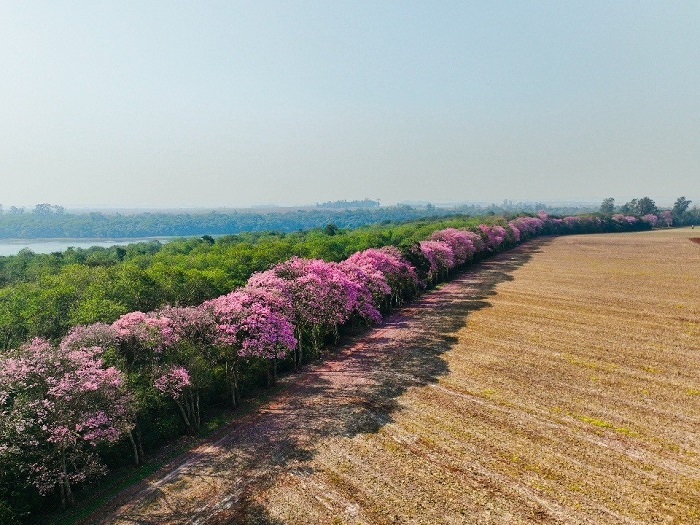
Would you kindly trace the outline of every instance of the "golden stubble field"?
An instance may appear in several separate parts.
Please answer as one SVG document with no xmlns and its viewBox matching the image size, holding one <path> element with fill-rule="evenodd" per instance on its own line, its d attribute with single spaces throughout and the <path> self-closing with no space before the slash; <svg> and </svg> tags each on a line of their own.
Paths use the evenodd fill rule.
<svg viewBox="0 0 700 525">
<path fill-rule="evenodd" d="M 292 379 L 278 398 L 227 433 L 155 477 L 100 519 L 112 523 L 252 523 L 283 524 L 330 523 L 356 524 L 423 523 L 486 524 L 554 523 L 571 524 L 700 523 L 700 245 L 689 241 L 697 231 L 688 229 L 627 234 L 573 236 L 539 240 L 485 262 L 388 320 L 387 324 L 348 344 L 338 355 Z"/>
</svg>

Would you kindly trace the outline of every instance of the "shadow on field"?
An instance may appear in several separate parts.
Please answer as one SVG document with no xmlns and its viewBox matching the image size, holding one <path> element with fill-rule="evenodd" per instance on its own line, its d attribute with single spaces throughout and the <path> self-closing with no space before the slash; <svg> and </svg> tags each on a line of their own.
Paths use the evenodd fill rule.
<svg viewBox="0 0 700 525">
<path fill-rule="evenodd" d="M 323 438 L 375 432 L 393 420 L 393 415 L 400 407 L 398 398 L 410 388 L 429 385 L 450 372 L 447 363 L 441 356 L 457 343 L 457 332 L 466 325 L 470 313 L 491 306 L 487 299 L 496 293 L 498 284 L 513 279 L 512 273 L 531 259 L 549 239 L 543 237 L 480 263 L 391 316 L 379 327 L 347 339 L 341 347 L 322 362 L 308 366 L 303 372 L 283 378 L 284 388 L 269 404 L 217 433 L 219 437 L 206 442 L 161 472 L 160 477 L 142 485 L 131 500 L 124 496 L 112 506 L 110 517 L 103 514 L 104 524 L 118 518 L 124 522 L 140 524 L 163 523 L 233 524 L 244 523 L 273 525 L 277 523 L 266 511 L 261 493 L 282 476 L 307 476 L 313 472 L 310 462 Z M 196 485 L 197 492 L 187 490 Z M 125 506 L 115 511 L 120 503 Z"/>
</svg>

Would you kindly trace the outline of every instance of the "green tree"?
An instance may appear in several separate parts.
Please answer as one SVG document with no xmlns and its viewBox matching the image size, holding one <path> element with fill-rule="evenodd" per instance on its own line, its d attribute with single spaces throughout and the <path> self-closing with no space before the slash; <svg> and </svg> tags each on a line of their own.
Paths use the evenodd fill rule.
<svg viewBox="0 0 700 525">
<path fill-rule="evenodd" d="M 638 200 L 637 207 L 637 215 L 643 216 L 649 214 L 658 214 L 658 209 L 655 203 L 650 197 L 644 197 Z"/>
<path fill-rule="evenodd" d="M 323 229 L 324 234 L 331 236 L 335 235 L 339 232 L 339 228 L 334 224 L 331 223 L 326 225 Z"/>
<path fill-rule="evenodd" d="M 614 205 L 615 199 L 611 197 L 604 199 L 601 205 L 600 209 L 600 213 L 606 215 L 613 215 L 614 211 Z"/>
<path fill-rule="evenodd" d="M 638 214 L 638 199 L 632 199 L 632 200 L 622 205 L 620 209 L 620 212 L 627 215 Z"/>
<path fill-rule="evenodd" d="M 688 215 L 688 209 L 692 201 L 685 198 L 685 195 L 677 199 L 674 204 L 672 210 L 673 217 L 675 222 L 680 225 L 686 223 L 686 215 Z"/>
</svg>

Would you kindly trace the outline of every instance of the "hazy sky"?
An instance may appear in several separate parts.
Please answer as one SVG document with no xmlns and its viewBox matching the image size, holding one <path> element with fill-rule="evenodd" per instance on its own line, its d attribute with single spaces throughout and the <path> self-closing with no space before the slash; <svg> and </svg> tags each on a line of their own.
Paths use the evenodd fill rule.
<svg viewBox="0 0 700 525">
<path fill-rule="evenodd" d="M 700 1 L 515 1 L 451 2 L 365 1 L 208 2 L 0 0 L 0 203 L 5 205 L 47 202 L 68 206 L 224 206 L 276 203 L 298 204 L 340 199 L 379 198 L 386 204 L 414 198 L 436 202 L 475 200 L 593 200 L 648 195 L 663 203 L 683 194 L 700 200 Z"/>
</svg>

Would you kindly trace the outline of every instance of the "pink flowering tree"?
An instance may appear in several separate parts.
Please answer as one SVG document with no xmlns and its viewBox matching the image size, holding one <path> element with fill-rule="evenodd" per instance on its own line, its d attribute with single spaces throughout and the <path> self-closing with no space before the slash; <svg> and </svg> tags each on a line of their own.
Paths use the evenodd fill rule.
<svg viewBox="0 0 700 525">
<path fill-rule="evenodd" d="M 161 394 L 154 388 L 154 381 L 164 366 L 168 365 L 167 358 L 169 349 L 179 340 L 172 320 L 156 313 L 149 314 L 137 311 L 126 314 L 117 319 L 110 327 L 116 332 L 116 356 L 112 362 L 125 373 L 129 388 L 135 396 L 137 409 L 135 418 L 137 422 L 134 432 L 139 455 L 143 459 L 143 449 L 141 438 L 143 426 L 154 417 L 155 409 L 160 402 Z"/>
<path fill-rule="evenodd" d="M 611 217 L 613 224 L 615 224 L 618 230 L 628 230 L 630 226 L 632 226 L 640 221 L 635 217 L 630 215 L 615 214 Z"/>
<path fill-rule="evenodd" d="M 378 249 L 368 249 L 354 254 L 346 260 L 346 264 L 354 264 L 370 272 L 378 271 L 382 274 L 390 288 L 390 297 L 387 306 L 399 306 L 405 298 L 412 296 L 418 291 L 418 276 L 415 268 L 404 258 L 399 250 L 391 245 Z"/>
<path fill-rule="evenodd" d="M 455 258 L 454 253 L 450 245 L 445 242 L 432 240 L 430 241 L 420 241 L 419 246 L 421 253 L 429 263 L 428 281 L 433 284 L 440 279 L 446 277 L 450 270 L 455 267 Z"/>
<path fill-rule="evenodd" d="M 60 349 L 66 353 L 84 348 L 95 347 L 100 347 L 103 351 L 102 357 L 107 364 L 122 368 L 125 362 L 119 351 L 119 334 L 117 329 L 110 325 L 98 322 L 87 326 L 77 326 L 71 329 L 67 335 L 60 341 Z M 144 453 L 138 423 L 138 407 L 144 405 L 144 400 L 138 395 L 139 391 L 127 377 L 126 383 L 130 391 L 135 392 L 134 398 L 133 425 L 127 433 L 132 449 L 135 465 L 142 464 Z"/>
<path fill-rule="evenodd" d="M 310 339 L 311 354 L 316 354 L 320 348 L 324 336 L 328 333 L 337 333 L 338 326 L 348 320 L 353 312 L 357 311 L 359 296 L 358 285 L 349 278 L 336 263 L 328 263 L 322 260 L 305 259 L 294 257 L 285 262 L 277 265 L 270 270 L 252 276 L 248 282 L 248 287 L 265 289 L 290 298 L 297 343 L 296 364 L 303 362 L 306 338 Z"/>
<path fill-rule="evenodd" d="M 216 321 L 211 309 L 203 307 L 175 307 L 167 306 L 150 314 L 154 318 L 167 321 L 166 325 L 171 330 L 166 343 L 160 346 L 161 350 L 156 355 L 158 359 L 154 365 L 153 386 L 159 394 L 173 400 L 183 418 L 188 433 L 195 434 L 201 426 L 201 393 L 213 385 L 217 371 L 214 364 L 218 356 L 216 345 L 218 333 Z"/>
<path fill-rule="evenodd" d="M 453 253 L 455 266 L 459 267 L 470 261 L 476 252 L 476 248 L 474 244 L 474 237 L 472 233 L 452 228 L 448 228 L 433 233 L 430 239 L 434 241 L 442 241 L 449 245 Z"/>
<path fill-rule="evenodd" d="M 353 314 L 360 312 L 362 288 L 362 284 L 350 278 L 348 274 L 338 263 L 328 262 L 319 259 L 309 260 L 301 259 L 305 274 L 300 280 L 300 284 L 304 282 L 304 278 L 310 278 L 308 284 L 304 285 L 308 292 L 317 295 L 313 302 L 318 302 L 321 306 L 322 311 L 314 313 L 315 321 L 312 333 L 313 350 L 318 351 L 326 334 L 333 334 L 337 342 L 338 334 L 338 326 L 348 321 Z M 313 284 L 318 282 L 323 284 L 319 287 Z"/>
<path fill-rule="evenodd" d="M 285 303 L 284 297 L 275 292 L 248 287 L 205 303 L 203 307 L 209 309 L 214 317 L 217 328 L 216 343 L 220 350 L 219 361 L 223 364 L 230 387 L 232 403 L 236 406 L 239 401 L 240 365 L 243 360 L 265 360 L 268 364 L 268 381 L 275 382 L 277 371 L 277 361 L 285 356 L 296 347 L 297 342 L 294 336 L 294 328 L 286 314 L 289 310 L 289 305 Z"/>
<path fill-rule="evenodd" d="M 138 362 L 141 358 L 150 359 L 151 354 L 160 352 L 177 341 L 178 337 L 175 331 L 172 320 L 166 317 L 151 315 L 138 311 L 125 314 L 111 324 L 116 331 L 118 340 L 122 348 L 123 353 L 128 362 Z"/>
<path fill-rule="evenodd" d="M 106 367 L 101 356 L 102 350 L 99 346 L 65 350 L 52 346 L 47 340 L 35 339 L 0 361 L 0 456 L 15 456 L 21 458 L 28 480 L 44 495 L 58 488 L 63 505 L 72 505 L 74 501 L 72 486 L 104 473 L 105 468 L 95 451 L 97 445 L 117 442 L 133 425 L 133 398 L 126 389 L 124 375 L 114 367 Z"/>
<path fill-rule="evenodd" d="M 183 367 L 171 367 L 165 371 L 155 379 L 154 386 L 157 391 L 173 400 L 178 408 L 189 433 L 194 434 L 197 432 L 201 424 L 201 420 L 199 398 L 199 394 L 193 395 L 193 390 L 189 372 Z"/>
<path fill-rule="evenodd" d="M 563 219 L 564 223 L 567 233 L 574 233 L 578 231 L 581 223 L 579 217 L 568 216 Z"/>
<path fill-rule="evenodd" d="M 486 250 L 490 252 L 495 252 L 499 249 L 506 239 L 507 231 L 501 226 L 495 225 L 491 226 L 481 224 L 479 228 L 486 246 Z"/>
<path fill-rule="evenodd" d="M 103 323 L 96 323 L 86 326 L 74 326 L 61 341 L 60 346 L 63 351 L 67 352 L 87 347 L 102 347 L 106 352 L 109 350 L 115 350 L 118 342 L 118 331 L 110 325 Z"/>
<path fill-rule="evenodd" d="M 663 210 L 661 217 L 665 225 L 670 228 L 672 226 L 673 220 L 673 215 L 671 211 L 667 210 L 665 210 L 664 212 Z"/>
<path fill-rule="evenodd" d="M 648 224 L 653 228 L 657 225 L 658 221 L 659 220 L 657 216 L 653 214 L 648 214 L 641 217 L 642 221 Z"/>
<path fill-rule="evenodd" d="M 522 236 L 519 228 L 510 222 L 506 227 L 507 235 L 507 240 L 512 244 L 516 244 L 520 242 Z"/>
<path fill-rule="evenodd" d="M 510 226 L 518 229 L 520 236 L 520 240 L 523 241 L 538 235 L 543 230 L 545 223 L 540 217 L 519 217 L 509 222 Z"/>
<path fill-rule="evenodd" d="M 357 291 L 357 298 L 354 313 L 355 316 L 364 320 L 369 323 L 381 323 L 382 317 L 379 308 L 386 298 L 390 296 L 391 290 L 384 275 L 379 271 L 370 267 L 363 267 L 347 260 L 342 262 L 337 266 L 355 286 Z"/>
</svg>

